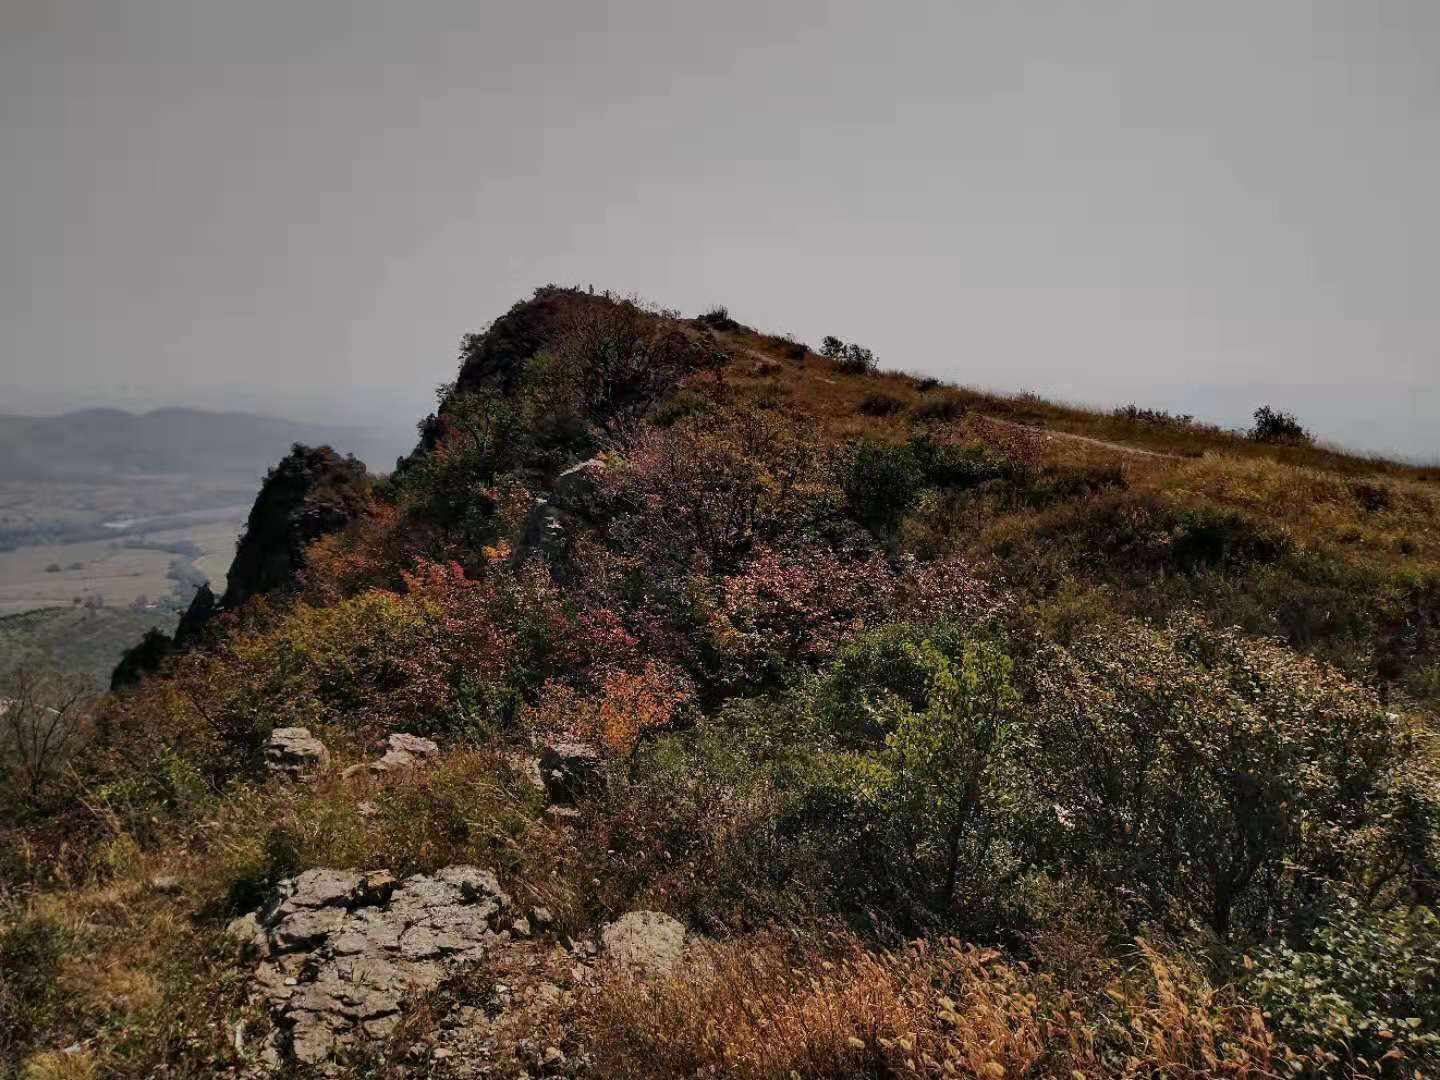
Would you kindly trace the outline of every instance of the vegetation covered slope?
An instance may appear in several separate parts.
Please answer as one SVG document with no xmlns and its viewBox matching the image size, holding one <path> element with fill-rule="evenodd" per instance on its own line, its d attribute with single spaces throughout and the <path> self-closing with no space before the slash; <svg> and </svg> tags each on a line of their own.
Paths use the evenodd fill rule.
<svg viewBox="0 0 1440 1080">
<path fill-rule="evenodd" d="M 557 995 L 535 1034 L 573 1073 L 600 1076 L 1408 1075 L 1440 1065 L 1440 935 L 1435 918 L 1440 800 L 1431 741 L 1436 703 L 1440 491 L 1426 471 L 1288 442 L 1249 440 L 1137 409 L 1108 417 L 878 372 L 868 351 L 828 339 L 821 355 L 713 312 L 694 321 L 577 291 L 547 288 L 462 344 L 462 366 L 410 458 L 385 482 L 343 484 L 347 524 L 316 538 L 264 594 L 243 596 L 135 686 L 100 702 L 84 751 L 12 800 L 3 850 L 0 1053 L 36 1075 L 208 1075 L 241 1068 L 270 1019 L 246 997 L 248 970 L 220 932 L 279 880 L 314 866 L 427 873 L 459 862 L 494 868 L 512 895 L 546 909 L 560 945 L 635 907 L 665 910 L 709 943 L 671 977 L 642 982 L 610 969 Z M 398 1031 L 346 1066 L 358 1074 L 465 1075 L 482 1063 L 429 1054 L 440 1017 L 513 976 L 485 969 L 417 1000 Z M 573 813 L 548 814 L 522 763 L 531 746 L 556 737 L 593 743 L 605 763 Z M 304 725 L 330 747 L 330 766 L 310 785 L 265 778 L 258 751 L 271 729 Z M 344 774 L 395 731 L 434 738 L 445 751 L 435 766 L 392 775 Z"/>
</svg>

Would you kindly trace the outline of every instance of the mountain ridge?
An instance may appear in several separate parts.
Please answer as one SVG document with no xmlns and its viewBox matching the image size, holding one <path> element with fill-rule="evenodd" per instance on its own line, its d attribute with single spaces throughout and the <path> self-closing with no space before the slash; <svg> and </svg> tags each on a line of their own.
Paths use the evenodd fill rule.
<svg viewBox="0 0 1440 1080">
<path fill-rule="evenodd" d="M 0 969 L 33 972 L 0 994 L 0 1054 L 32 1072 L 75 1057 L 94 1076 L 285 1074 L 311 1068 L 348 1076 L 806 1077 L 1373 1075 L 1377 1061 L 1429 1071 L 1440 1053 L 1440 765 L 1432 754 L 1440 691 L 1440 499 L 1434 471 L 1317 447 L 1284 409 L 1260 408 L 1249 435 L 1142 408 L 1093 413 L 1027 396 L 1002 397 L 882 368 L 867 348 L 828 337 L 819 347 L 752 330 L 720 308 L 692 319 L 601 294 L 547 287 L 461 343 L 461 365 L 408 457 L 383 479 L 328 451 L 297 446 L 266 476 L 223 597 L 193 608 L 184 640 L 160 643 L 96 709 L 72 754 L 18 772 L 0 831 Z"/>
</svg>

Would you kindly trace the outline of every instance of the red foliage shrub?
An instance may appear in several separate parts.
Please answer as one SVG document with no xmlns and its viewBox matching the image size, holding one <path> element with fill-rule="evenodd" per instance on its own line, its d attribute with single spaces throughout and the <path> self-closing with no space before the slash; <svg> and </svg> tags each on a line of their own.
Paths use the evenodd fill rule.
<svg viewBox="0 0 1440 1080">
<path fill-rule="evenodd" d="M 780 536 L 802 530 L 835 495 L 827 464 L 816 443 L 791 422 L 759 409 L 738 409 L 686 420 L 664 429 L 646 429 L 632 439 L 605 479 L 606 494 L 617 515 L 609 530 L 617 544 L 647 564 L 731 568 L 757 543 L 774 543 Z"/>
<path fill-rule="evenodd" d="M 813 547 L 789 553 L 761 547 L 739 572 L 720 581 L 709 622 L 709 638 L 721 664 L 724 681 L 752 679 L 790 663 L 827 658 L 848 636 L 882 619 L 895 594 L 896 581 L 887 561 L 876 553 L 863 558 L 845 558 L 825 548 Z"/>
</svg>

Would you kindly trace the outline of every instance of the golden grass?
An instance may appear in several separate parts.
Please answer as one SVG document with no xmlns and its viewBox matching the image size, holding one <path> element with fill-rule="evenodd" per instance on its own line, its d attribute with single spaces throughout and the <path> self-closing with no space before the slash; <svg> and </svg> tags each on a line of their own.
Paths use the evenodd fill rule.
<svg viewBox="0 0 1440 1080">
<path fill-rule="evenodd" d="M 1029 393 L 1009 395 L 960 386 L 944 386 L 921 393 L 919 377 L 886 370 L 873 375 L 845 374 L 830 360 L 809 352 L 801 362 L 787 356 L 782 340 L 742 329 L 718 335 L 739 357 L 726 370 L 726 379 L 752 390 L 767 379 L 782 394 L 810 414 L 825 421 L 828 433 L 842 437 L 864 433 L 877 437 L 909 429 L 914 420 L 912 409 L 921 402 L 946 394 L 975 413 L 1056 432 L 1072 434 L 1183 457 L 1220 454 L 1357 477 L 1381 476 L 1433 486 L 1440 483 L 1440 464 L 1417 465 L 1321 444 L 1271 444 L 1254 442 L 1241 433 L 1201 424 L 1173 428 L 1130 422 L 1111 413 L 1075 404 L 1048 400 Z M 877 390 L 903 400 L 908 409 L 895 417 L 873 418 L 853 416 L 866 394 Z M 761 372 L 756 370 L 756 358 L 770 360 Z"/>
<path fill-rule="evenodd" d="M 1302 541 L 1341 546 L 1375 561 L 1416 566 L 1440 560 L 1440 493 L 1415 481 L 1373 478 L 1362 482 L 1315 469 L 1258 458 L 1210 455 L 1200 459 L 1173 463 L 1160 485 L 1178 496 L 1199 495 L 1248 514 L 1282 524 Z"/>
<path fill-rule="evenodd" d="M 1273 1077 L 1287 1064 L 1257 1010 L 1233 1002 L 1178 961 L 1141 942 L 1133 971 L 1111 977 L 1101 993 L 1082 996 L 1058 989 L 1051 976 L 1005 960 L 995 951 L 943 940 L 893 953 L 869 952 L 850 936 L 833 937 L 818 947 L 770 934 L 706 947 L 667 979 L 646 983 L 612 970 L 582 1005 L 581 1030 L 602 1076 L 636 1078 L 723 1076 L 746 1080 L 867 1076 L 929 1078 L 1076 1077 Z"/>
</svg>

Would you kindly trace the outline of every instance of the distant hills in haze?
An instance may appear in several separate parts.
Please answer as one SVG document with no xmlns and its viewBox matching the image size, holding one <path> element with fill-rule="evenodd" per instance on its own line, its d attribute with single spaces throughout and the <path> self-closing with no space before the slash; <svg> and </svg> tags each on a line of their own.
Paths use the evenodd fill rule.
<svg viewBox="0 0 1440 1080">
<path fill-rule="evenodd" d="M 390 471 L 397 456 L 413 448 L 413 430 L 401 427 L 391 430 L 312 424 L 243 412 L 224 412 L 185 408 L 161 408 L 139 414 L 118 408 L 91 408 L 53 416 L 0 416 L 0 480 L 52 480 L 176 473 L 200 476 L 253 475 L 263 473 L 295 444 L 330 445 L 338 451 L 355 454 L 375 472 Z"/>
</svg>

